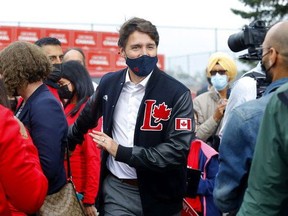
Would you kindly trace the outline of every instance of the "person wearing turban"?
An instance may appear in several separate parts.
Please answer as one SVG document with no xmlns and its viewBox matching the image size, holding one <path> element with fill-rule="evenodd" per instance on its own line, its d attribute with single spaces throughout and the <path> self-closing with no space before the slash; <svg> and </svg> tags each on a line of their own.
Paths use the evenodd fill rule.
<svg viewBox="0 0 288 216">
<path fill-rule="evenodd" d="M 237 67 L 235 62 L 232 57 L 225 53 L 221 52 L 216 52 L 211 55 L 208 61 L 207 67 L 207 71 L 206 76 L 211 79 L 212 86 L 209 91 L 199 95 L 193 101 L 194 106 L 194 110 L 198 117 L 197 124 L 196 136 L 200 139 L 207 143 L 217 150 L 218 150 L 219 140 L 218 134 L 221 127 L 221 121 L 223 117 L 225 110 L 226 105 L 229 97 L 230 88 L 230 84 L 235 80 L 237 73 Z"/>
</svg>

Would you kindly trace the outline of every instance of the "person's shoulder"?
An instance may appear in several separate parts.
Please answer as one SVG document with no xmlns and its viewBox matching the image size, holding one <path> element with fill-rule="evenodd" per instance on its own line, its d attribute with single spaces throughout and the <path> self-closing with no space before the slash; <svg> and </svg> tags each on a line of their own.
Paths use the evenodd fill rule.
<svg viewBox="0 0 288 216">
<path fill-rule="evenodd" d="M 211 100 L 216 101 L 220 100 L 219 99 L 218 93 L 216 91 L 213 86 L 209 89 L 209 90 L 195 97 L 193 101 L 198 101 L 207 100 L 208 98 L 208 101 L 211 97 Z"/>
<path fill-rule="evenodd" d="M 275 100 L 279 100 L 278 99 L 287 106 L 288 106 L 288 83 L 285 84 L 279 87 L 274 95 L 272 96 L 271 101 Z"/>
<path fill-rule="evenodd" d="M 202 93 L 199 95 L 195 97 L 193 101 L 202 100 L 205 98 L 206 98 L 213 93 L 211 91 L 207 91 L 207 92 Z"/>
<path fill-rule="evenodd" d="M 63 110 L 63 107 L 60 101 L 55 97 L 51 91 L 47 89 L 48 90 L 46 90 L 39 92 L 40 93 L 34 96 L 30 103 L 30 105 L 31 109 L 36 110 L 43 112 L 45 109 L 46 111 L 51 109 L 52 110 L 56 109 L 59 110 Z"/>
<path fill-rule="evenodd" d="M 235 86 L 238 82 L 238 85 L 250 85 L 255 84 L 257 79 L 260 78 L 265 78 L 265 74 L 262 69 L 261 66 L 260 62 L 259 62 L 256 67 L 253 68 L 249 71 L 243 74 L 235 83 Z"/>
<path fill-rule="evenodd" d="M 284 92 L 288 92 L 288 83 L 286 83 L 282 85 L 276 90 L 277 93 Z"/>
<path fill-rule="evenodd" d="M 41 92 L 37 97 L 35 97 L 36 102 L 37 101 L 41 101 L 39 102 L 48 101 L 53 101 L 58 102 L 58 100 L 50 90 L 46 91 Z"/>
<path fill-rule="evenodd" d="M 246 89 L 248 87 L 257 89 L 256 88 L 256 80 L 254 78 L 247 76 L 245 76 L 240 78 L 235 82 L 234 83 L 232 87 L 232 89 L 240 89 L 238 88 Z"/>
<path fill-rule="evenodd" d="M 242 75 L 242 77 L 246 77 L 245 76 L 253 78 L 265 78 L 265 72 L 262 67 L 261 64 L 260 60 L 257 65 L 253 68 Z"/>
<path fill-rule="evenodd" d="M 262 97 L 258 99 L 254 99 L 243 103 L 231 110 L 232 115 L 237 115 L 241 116 L 246 119 L 253 118 L 257 118 L 262 115 L 265 109 L 266 105 L 268 101 L 268 97 L 266 98 Z"/>
<path fill-rule="evenodd" d="M 124 68 L 126 69 L 122 69 L 117 71 L 108 72 L 102 76 L 102 77 L 99 84 L 98 83 L 98 87 L 99 85 L 103 85 L 103 83 L 108 83 L 106 82 L 110 83 L 112 80 L 112 83 L 115 79 L 116 82 L 123 79 L 124 82 L 125 78 L 125 73 L 127 70 L 127 68 Z"/>
<path fill-rule="evenodd" d="M 110 77 L 114 77 L 121 76 L 125 73 L 126 73 L 127 69 L 126 67 L 125 69 L 123 69 L 116 71 L 107 72 L 102 78 L 106 79 Z"/>
<path fill-rule="evenodd" d="M 170 84 L 185 87 L 183 88 L 187 88 L 184 84 L 175 78 L 170 75 L 166 72 L 159 69 L 157 70 L 156 70 L 152 73 L 156 73 L 154 74 L 161 76 L 161 81 L 166 82 L 168 83 L 166 84 Z"/>
</svg>

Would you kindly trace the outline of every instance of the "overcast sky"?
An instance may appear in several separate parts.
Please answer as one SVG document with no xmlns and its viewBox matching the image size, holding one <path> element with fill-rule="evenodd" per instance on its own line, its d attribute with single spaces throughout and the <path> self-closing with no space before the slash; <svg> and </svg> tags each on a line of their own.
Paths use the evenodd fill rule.
<svg viewBox="0 0 288 216">
<path fill-rule="evenodd" d="M 239 31 L 242 26 L 249 23 L 231 12 L 230 8 L 235 8 L 242 9 L 245 7 L 237 0 L 178 0 L 174 1 L 170 0 L 100 0 L 44 0 L 6 0 L 1 2 L 0 24 L 8 22 L 17 22 L 30 23 L 39 27 L 38 23 L 49 23 L 48 27 L 55 28 L 64 28 L 62 24 L 65 23 L 68 28 L 84 29 L 91 30 L 91 23 L 101 24 L 93 29 L 103 31 L 117 31 L 122 23 L 129 18 L 136 16 L 147 19 L 157 26 L 160 34 L 160 38 L 159 53 L 164 54 L 167 58 L 174 59 L 177 57 L 193 55 L 204 53 L 204 61 L 209 57 L 205 54 L 218 50 L 229 50 L 227 43 L 227 39 L 230 34 Z M 195 68 L 202 67 L 196 64 Z M 74 25 L 78 23 L 82 25 Z"/>
<path fill-rule="evenodd" d="M 1 6 L 0 21 L 48 22 L 81 23 L 94 23 L 121 24 L 124 20 L 133 16 L 138 16 L 148 19 L 157 25 L 164 26 L 182 26 L 205 27 L 220 27 L 229 28 L 238 26 L 243 22 L 240 18 L 230 12 L 230 8 L 243 8 L 243 5 L 237 0 L 181 0 L 174 1 L 170 0 L 163 1 L 163 0 L 102 0 L 103 1 L 95 0 L 51 0 L 47 1 L 39 0 L 9 0 L 1 2 Z"/>
</svg>

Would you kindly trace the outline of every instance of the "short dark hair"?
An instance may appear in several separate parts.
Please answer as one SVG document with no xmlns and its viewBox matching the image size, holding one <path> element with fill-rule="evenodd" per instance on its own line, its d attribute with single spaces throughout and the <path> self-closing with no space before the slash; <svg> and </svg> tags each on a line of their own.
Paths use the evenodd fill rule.
<svg viewBox="0 0 288 216">
<path fill-rule="evenodd" d="M 129 37 L 133 32 L 137 31 L 148 34 L 151 38 L 154 42 L 155 41 L 157 48 L 159 44 L 159 35 L 156 26 L 151 23 L 151 22 L 141 18 L 134 17 L 125 22 L 121 27 L 119 31 L 119 35 L 118 46 L 121 48 L 125 48 L 126 45 Z"/>
<path fill-rule="evenodd" d="M 41 38 L 35 42 L 35 46 L 36 45 L 40 47 L 47 45 L 57 45 L 61 46 L 61 44 L 60 40 L 56 39 L 58 38 L 52 37 L 45 37 Z"/>
</svg>

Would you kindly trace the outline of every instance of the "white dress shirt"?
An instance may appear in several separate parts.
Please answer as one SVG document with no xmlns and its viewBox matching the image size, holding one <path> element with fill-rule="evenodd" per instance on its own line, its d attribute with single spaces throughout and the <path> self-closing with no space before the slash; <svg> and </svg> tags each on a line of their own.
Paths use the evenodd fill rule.
<svg viewBox="0 0 288 216">
<path fill-rule="evenodd" d="M 142 100 L 145 93 L 145 88 L 150 77 L 152 73 L 151 73 L 143 80 L 139 84 L 134 84 L 130 79 L 128 71 L 127 70 L 125 82 L 117 103 L 115 109 L 113 120 L 112 136 L 115 141 L 120 145 L 127 147 L 134 147 L 134 136 L 135 126 L 139 108 Z M 108 159 L 106 164 L 111 173 L 112 173 L 119 178 L 124 179 L 137 179 L 137 176 L 135 168 L 131 167 L 125 163 L 115 161 L 115 158 L 110 155 L 109 154 Z"/>
</svg>

